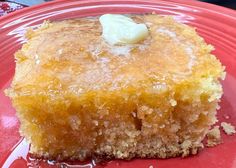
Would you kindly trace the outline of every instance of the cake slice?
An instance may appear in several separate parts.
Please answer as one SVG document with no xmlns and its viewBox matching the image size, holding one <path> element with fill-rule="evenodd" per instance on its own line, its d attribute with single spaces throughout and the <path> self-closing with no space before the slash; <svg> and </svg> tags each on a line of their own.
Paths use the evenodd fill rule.
<svg viewBox="0 0 236 168">
<path fill-rule="evenodd" d="M 30 152 L 36 156 L 52 159 L 77 159 L 82 160 L 92 157 L 130 159 L 134 157 L 149 158 L 164 158 L 196 154 L 198 149 L 202 147 L 202 141 L 209 129 L 216 121 L 216 110 L 222 94 L 222 87 L 219 80 L 224 78 L 224 68 L 216 57 L 210 53 L 214 47 L 205 43 L 203 39 L 196 33 L 195 29 L 177 22 L 173 18 L 154 15 L 130 15 L 133 22 L 146 25 L 148 33 L 143 29 L 146 34 L 137 41 L 133 36 L 133 44 L 126 39 L 119 44 L 107 42 L 103 29 L 98 17 L 90 18 L 82 18 L 52 22 L 47 21 L 37 30 L 28 30 L 26 36 L 28 40 L 15 55 L 16 61 L 16 71 L 11 87 L 5 92 L 11 99 L 21 123 L 20 132 L 31 144 Z M 121 31 L 118 39 L 123 35 Z M 123 30 L 116 27 L 114 30 Z"/>
</svg>

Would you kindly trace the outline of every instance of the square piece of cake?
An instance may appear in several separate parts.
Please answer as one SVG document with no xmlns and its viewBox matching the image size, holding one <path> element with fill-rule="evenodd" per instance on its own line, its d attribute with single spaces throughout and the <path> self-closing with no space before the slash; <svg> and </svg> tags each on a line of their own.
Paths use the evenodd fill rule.
<svg viewBox="0 0 236 168">
<path fill-rule="evenodd" d="M 222 94 L 222 87 L 219 80 L 224 78 L 224 68 L 216 57 L 210 53 L 213 47 L 205 43 L 203 39 L 196 33 L 195 29 L 177 22 L 170 17 L 158 16 L 159 15 L 129 15 L 135 22 L 147 25 L 148 33 L 143 40 L 130 44 L 111 45 L 102 37 L 103 28 L 99 22 L 98 17 L 90 18 L 83 18 L 53 22 L 44 22 L 42 26 L 35 30 L 28 30 L 26 36 L 28 40 L 15 55 L 16 61 L 16 69 L 14 78 L 10 88 L 5 92 L 11 99 L 21 123 L 20 132 L 31 144 L 30 152 L 37 156 L 52 159 L 77 159 L 82 160 L 93 157 L 129 159 L 134 157 L 149 158 L 157 157 L 162 158 L 174 157 L 179 155 L 186 156 L 190 154 L 196 154 L 198 149 L 202 147 L 202 141 L 209 129 L 216 121 L 216 110 Z"/>
</svg>

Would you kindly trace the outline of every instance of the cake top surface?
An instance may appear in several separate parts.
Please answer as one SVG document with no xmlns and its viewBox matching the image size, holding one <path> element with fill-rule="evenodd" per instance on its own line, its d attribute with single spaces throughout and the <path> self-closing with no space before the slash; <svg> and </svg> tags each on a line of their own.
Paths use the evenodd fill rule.
<svg viewBox="0 0 236 168">
<path fill-rule="evenodd" d="M 37 87 L 44 87 L 50 88 L 51 84 L 55 87 L 64 87 L 70 90 L 79 92 L 86 90 L 117 90 L 129 87 L 150 87 L 157 88 L 164 87 L 183 80 L 192 76 L 211 75 L 216 76 L 221 72 L 222 68 L 218 60 L 210 54 L 212 47 L 206 44 L 202 38 L 198 36 L 194 29 L 186 25 L 178 23 L 172 18 L 155 15 L 129 15 L 135 22 L 145 24 L 148 28 L 149 34 L 144 40 L 134 44 L 116 45 L 112 45 L 106 42 L 102 36 L 102 27 L 99 21 L 98 17 L 84 18 L 52 22 L 45 21 L 42 26 L 36 30 L 28 30 L 26 36 L 28 41 L 16 54 L 17 63 L 15 79 L 12 84 L 17 88 L 22 88 L 26 86 L 31 86 L 37 83 Z"/>
</svg>

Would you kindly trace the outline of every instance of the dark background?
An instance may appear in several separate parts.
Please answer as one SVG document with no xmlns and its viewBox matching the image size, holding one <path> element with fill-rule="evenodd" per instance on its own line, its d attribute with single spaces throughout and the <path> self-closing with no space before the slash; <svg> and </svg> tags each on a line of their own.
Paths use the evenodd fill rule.
<svg viewBox="0 0 236 168">
<path fill-rule="evenodd" d="M 236 0 L 202 0 L 200 1 L 211 3 L 222 6 L 230 8 L 236 10 Z"/>
</svg>

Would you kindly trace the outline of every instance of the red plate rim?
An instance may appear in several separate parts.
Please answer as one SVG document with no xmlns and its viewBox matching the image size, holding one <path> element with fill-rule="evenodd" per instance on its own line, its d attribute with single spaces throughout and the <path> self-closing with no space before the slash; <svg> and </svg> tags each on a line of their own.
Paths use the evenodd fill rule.
<svg viewBox="0 0 236 168">
<path fill-rule="evenodd" d="M 168 3 L 177 4 L 182 4 L 185 6 L 193 6 L 197 8 L 204 8 L 204 9 L 215 13 L 219 13 L 222 14 L 227 17 L 233 17 L 235 20 L 236 16 L 236 11 L 233 10 L 228 8 L 204 2 L 187 0 L 169 0 Z M 47 2 L 35 6 L 27 7 L 17 11 L 11 13 L 0 18 L 0 25 L 4 25 L 5 23 L 9 22 L 15 18 L 13 17 L 18 17 L 22 14 L 32 12 L 32 10 L 39 9 L 45 7 L 52 6 L 56 4 L 61 4 L 62 2 L 67 3 L 71 3 L 71 1 L 65 0 L 54 0 L 56 1 Z M 104 1 L 111 2 L 129 2 L 152 2 L 150 1 L 165 2 L 167 1 L 161 0 L 119 0 L 104 0 L 100 3 L 106 2 Z M 99 2 L 96 0 L 80 0 L 80 3 L 87 2 Z"/>
<path fill-rule="evenodd" d="M 176 5 L 181 5 L 187 7 L 193 7 L 196 9 L 201 9 L 205 11 L 208 11 L 212 13 L 219 14 L 223 15 L 226 19 L 232 20 L 236 25 L 236 11 L 223 7 L 218 6 L 203 2 L 186 0 L 171 0 L 167 1 L 163 0 L 102 0 L 102 2 L 100 2 L 96 0 L 78 0 L 80 1 L 72 0 L 71 1 L 65 0 L 56 0 L 54 1 L 48 2 L 38 5 L 30 7 L 25 8 L 14 12 L 2 17 L 0 17 L 0 30 L 3 25 L 4 25 L 16 19 L 20 18 L 26 14 L 29 14 L 33 12 L 31 11 L 36 11 L 38 12 L 46 10 L 51 8 L 55 5 L 64 4 L 70 4 L 74 2 L 78 4 L 94 3 L 102 5 L 103 4 L 109 2 L 116 4 L 119 3 L 128 3 L 126 4 L 133 3 L 133 4 L 140 3 L 152 3 L 157 2 L 161 3 L 166 4 L 166 3 Z M 0 91 L 2 91 L 1 88 L 0 86 Z"/>
</svg>

